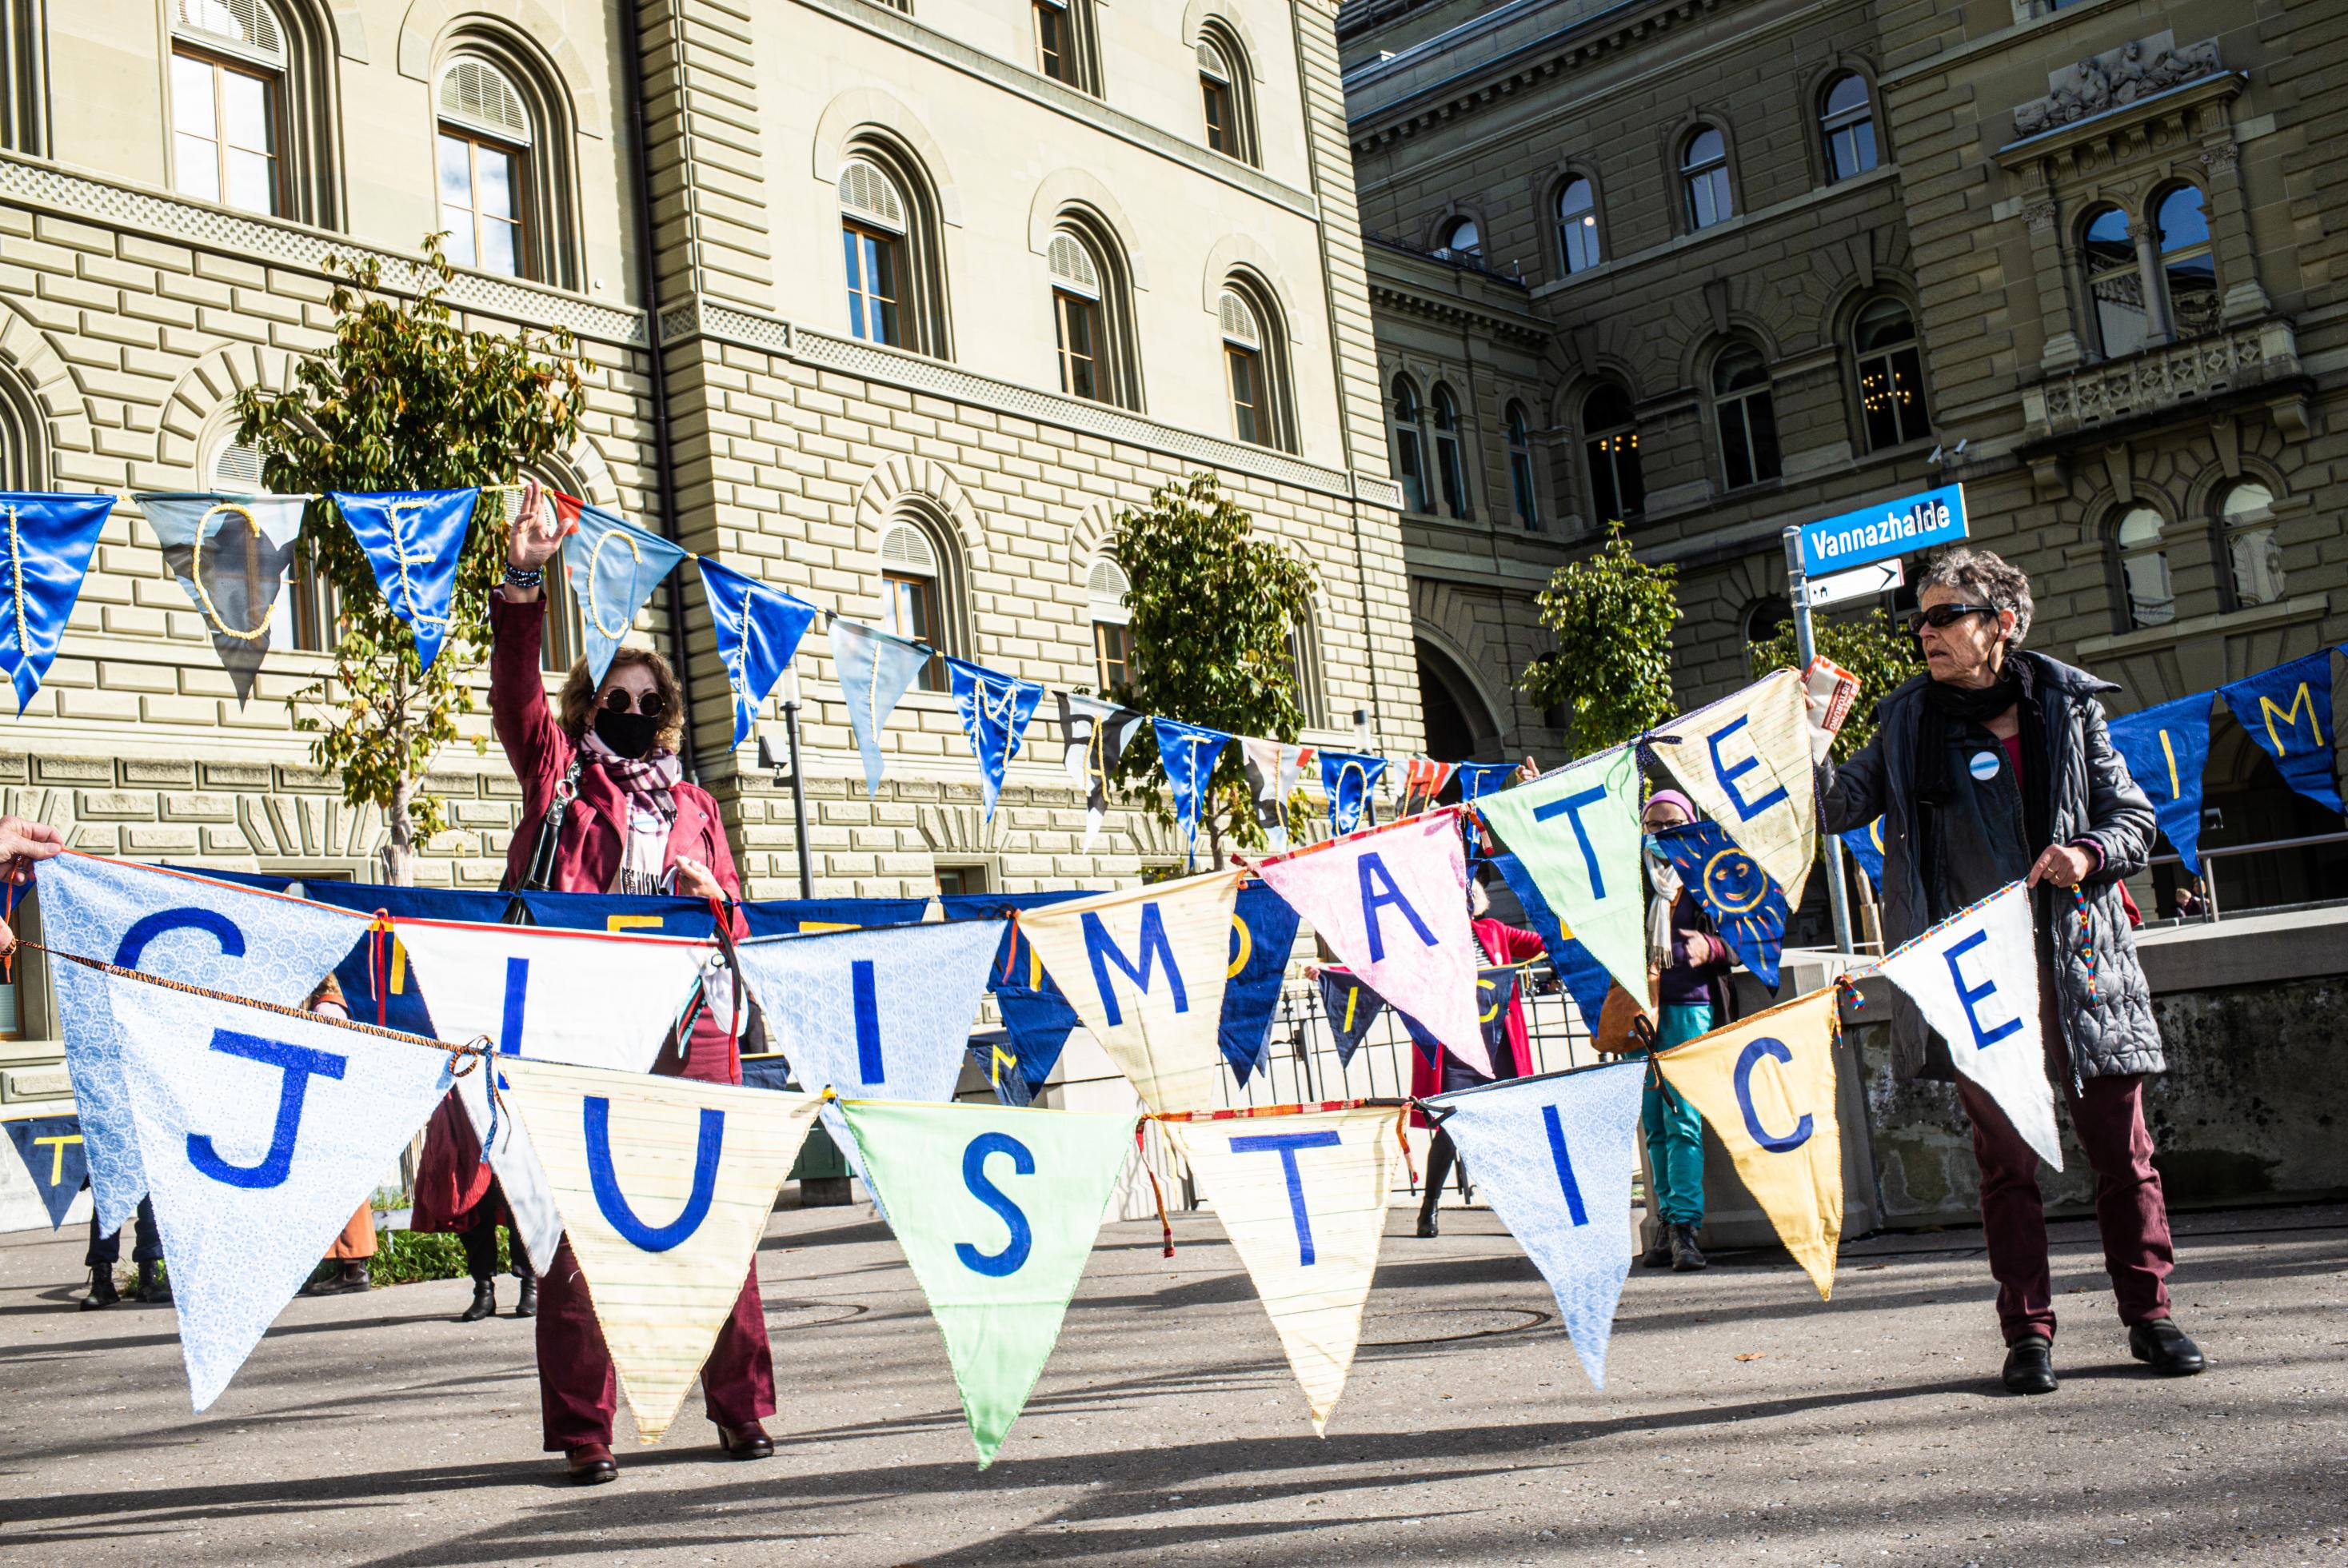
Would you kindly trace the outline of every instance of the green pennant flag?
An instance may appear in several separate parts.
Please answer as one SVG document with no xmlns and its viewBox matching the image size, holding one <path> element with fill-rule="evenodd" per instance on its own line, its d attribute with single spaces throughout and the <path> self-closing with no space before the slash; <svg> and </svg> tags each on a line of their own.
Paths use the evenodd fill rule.
<svg viewBox="0 0 2348 1568">
<path fill-rule="evenodd" d="M 1514 852 L 1570 935 L 1606 968 L 1643 1009 L 1649 1005 L 1641 855 L 1640 781 L 1634 749 L 1623 745 L 1594 755 L 1524 784 L 1479 796 L 1475 804 L 1509 850 Z"/>
<path fill-rule="evenodd" d="M 943 1335 L 982 1469 L 991 1464 L 1037 1380 L 1089 1255 L 1109 1195 L 1133 1147 L 1135 1118 L 985 1104 L 846 1101 L 839 1105 L 877 1188 L 896 1194 L 889 1217 Z"/>
</svg>

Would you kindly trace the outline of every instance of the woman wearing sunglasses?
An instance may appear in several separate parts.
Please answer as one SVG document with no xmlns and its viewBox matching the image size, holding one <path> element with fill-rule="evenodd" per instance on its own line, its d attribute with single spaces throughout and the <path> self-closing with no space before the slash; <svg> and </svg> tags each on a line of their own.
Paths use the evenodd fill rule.
<svg viewBox="0 0 2348 1568">
<path fill-rule="evenodd" d="M 1960 546 L 1925 567 L 1909 628 L 1919 640 L 1927 671 L 1881 699 L 1873 741 L 1845 764 L 1820 765 L 1821 826 L 1840 833 L 1882 819 L 1884 939 L 1896 946 L 2017 879 L 2032 886 L 2046 1067 L 2097 1179 L 2096 1214 L 2107 1268 L 2133 1356 L 2162 1375 L 2201 1371 L 2203 1356 L 2173 1322 L 2165 1282 L 2174 1263 L 2169 1225 L 2141 1103 L 2144 1075 L 2165 1071 L 2162 1046 L 2124 905 L 2121 878 L 2143 869 L 2155 835 L 2155 812 L 2111 746 L 2100 697 L 2117 686 L 2022 647 L 2034 614 L 2027 576 L 1994 554 Z M 1953 1071 L 1949 1047 L 1898 994 L 1890 1020 L 1899 1076 L 1952 1081 L 1972 1128 L 1986 1243 L 2007 1352 L 2002 1380 L 2014 1393 L 2050 1393 L 2057 1386 L 2050 1356 L 2055 1324 L 2037 1159 L 1992 1100 Z"/>
</svg>

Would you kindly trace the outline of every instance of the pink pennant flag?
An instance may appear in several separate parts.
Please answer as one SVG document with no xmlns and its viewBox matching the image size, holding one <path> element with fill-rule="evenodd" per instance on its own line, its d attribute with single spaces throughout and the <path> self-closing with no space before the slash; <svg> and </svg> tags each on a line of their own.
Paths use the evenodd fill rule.
<svg viewBox="0 0 2348 1568">
<path fill-rule="evenodd" d="M 1251 863 L 1252 868 L 1312 926 L 1342 962 L 1389 1004 L 1410 1016 L 1462 1061 L 1488 1073 L 1491 1061 L 1478 1028 L 1476 1000 L 1478 954 L 1467 911 L 1465 859 L 1457 811 L 1446 808 Z"/>
</svg>

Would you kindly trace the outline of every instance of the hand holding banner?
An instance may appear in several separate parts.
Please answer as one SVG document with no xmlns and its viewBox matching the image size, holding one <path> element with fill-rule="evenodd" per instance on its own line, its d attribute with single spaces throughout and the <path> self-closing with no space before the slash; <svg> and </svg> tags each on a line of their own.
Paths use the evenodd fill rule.
<svg viewBox="0 0 2348 1568">
<path fill-rule="evenodd" d="M 1743 847 L 1732 843 L 1718 823 L 1707 818 L 1665 830 L 1657 835 L 1675 872 L 1741 961 L 1774 993 L 1778 988 L 1778 968 L 1788 913 L 1786 900 L 1774 880 Z"/>
</svg>

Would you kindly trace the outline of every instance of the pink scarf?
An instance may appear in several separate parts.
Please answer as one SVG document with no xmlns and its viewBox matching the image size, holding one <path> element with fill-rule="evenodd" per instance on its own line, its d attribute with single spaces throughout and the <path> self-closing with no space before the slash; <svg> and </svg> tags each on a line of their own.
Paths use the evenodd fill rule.
<svg viewBox="0 0 2348 1568">
<path fill-rule="evenodd" d="M 682 765 L 674 753 L 661 750 L 639 760 L 621 756 L 591 730 L 581 738 L 584 756 L 602 768 L 621 791 L 627 803 L 626 837 L 622 863 L 611 891 L 625 893 L 657 893 L 665 866 L 667 843 L 679 812 L 674 791 L 682 779 Z"/>
</svg>

